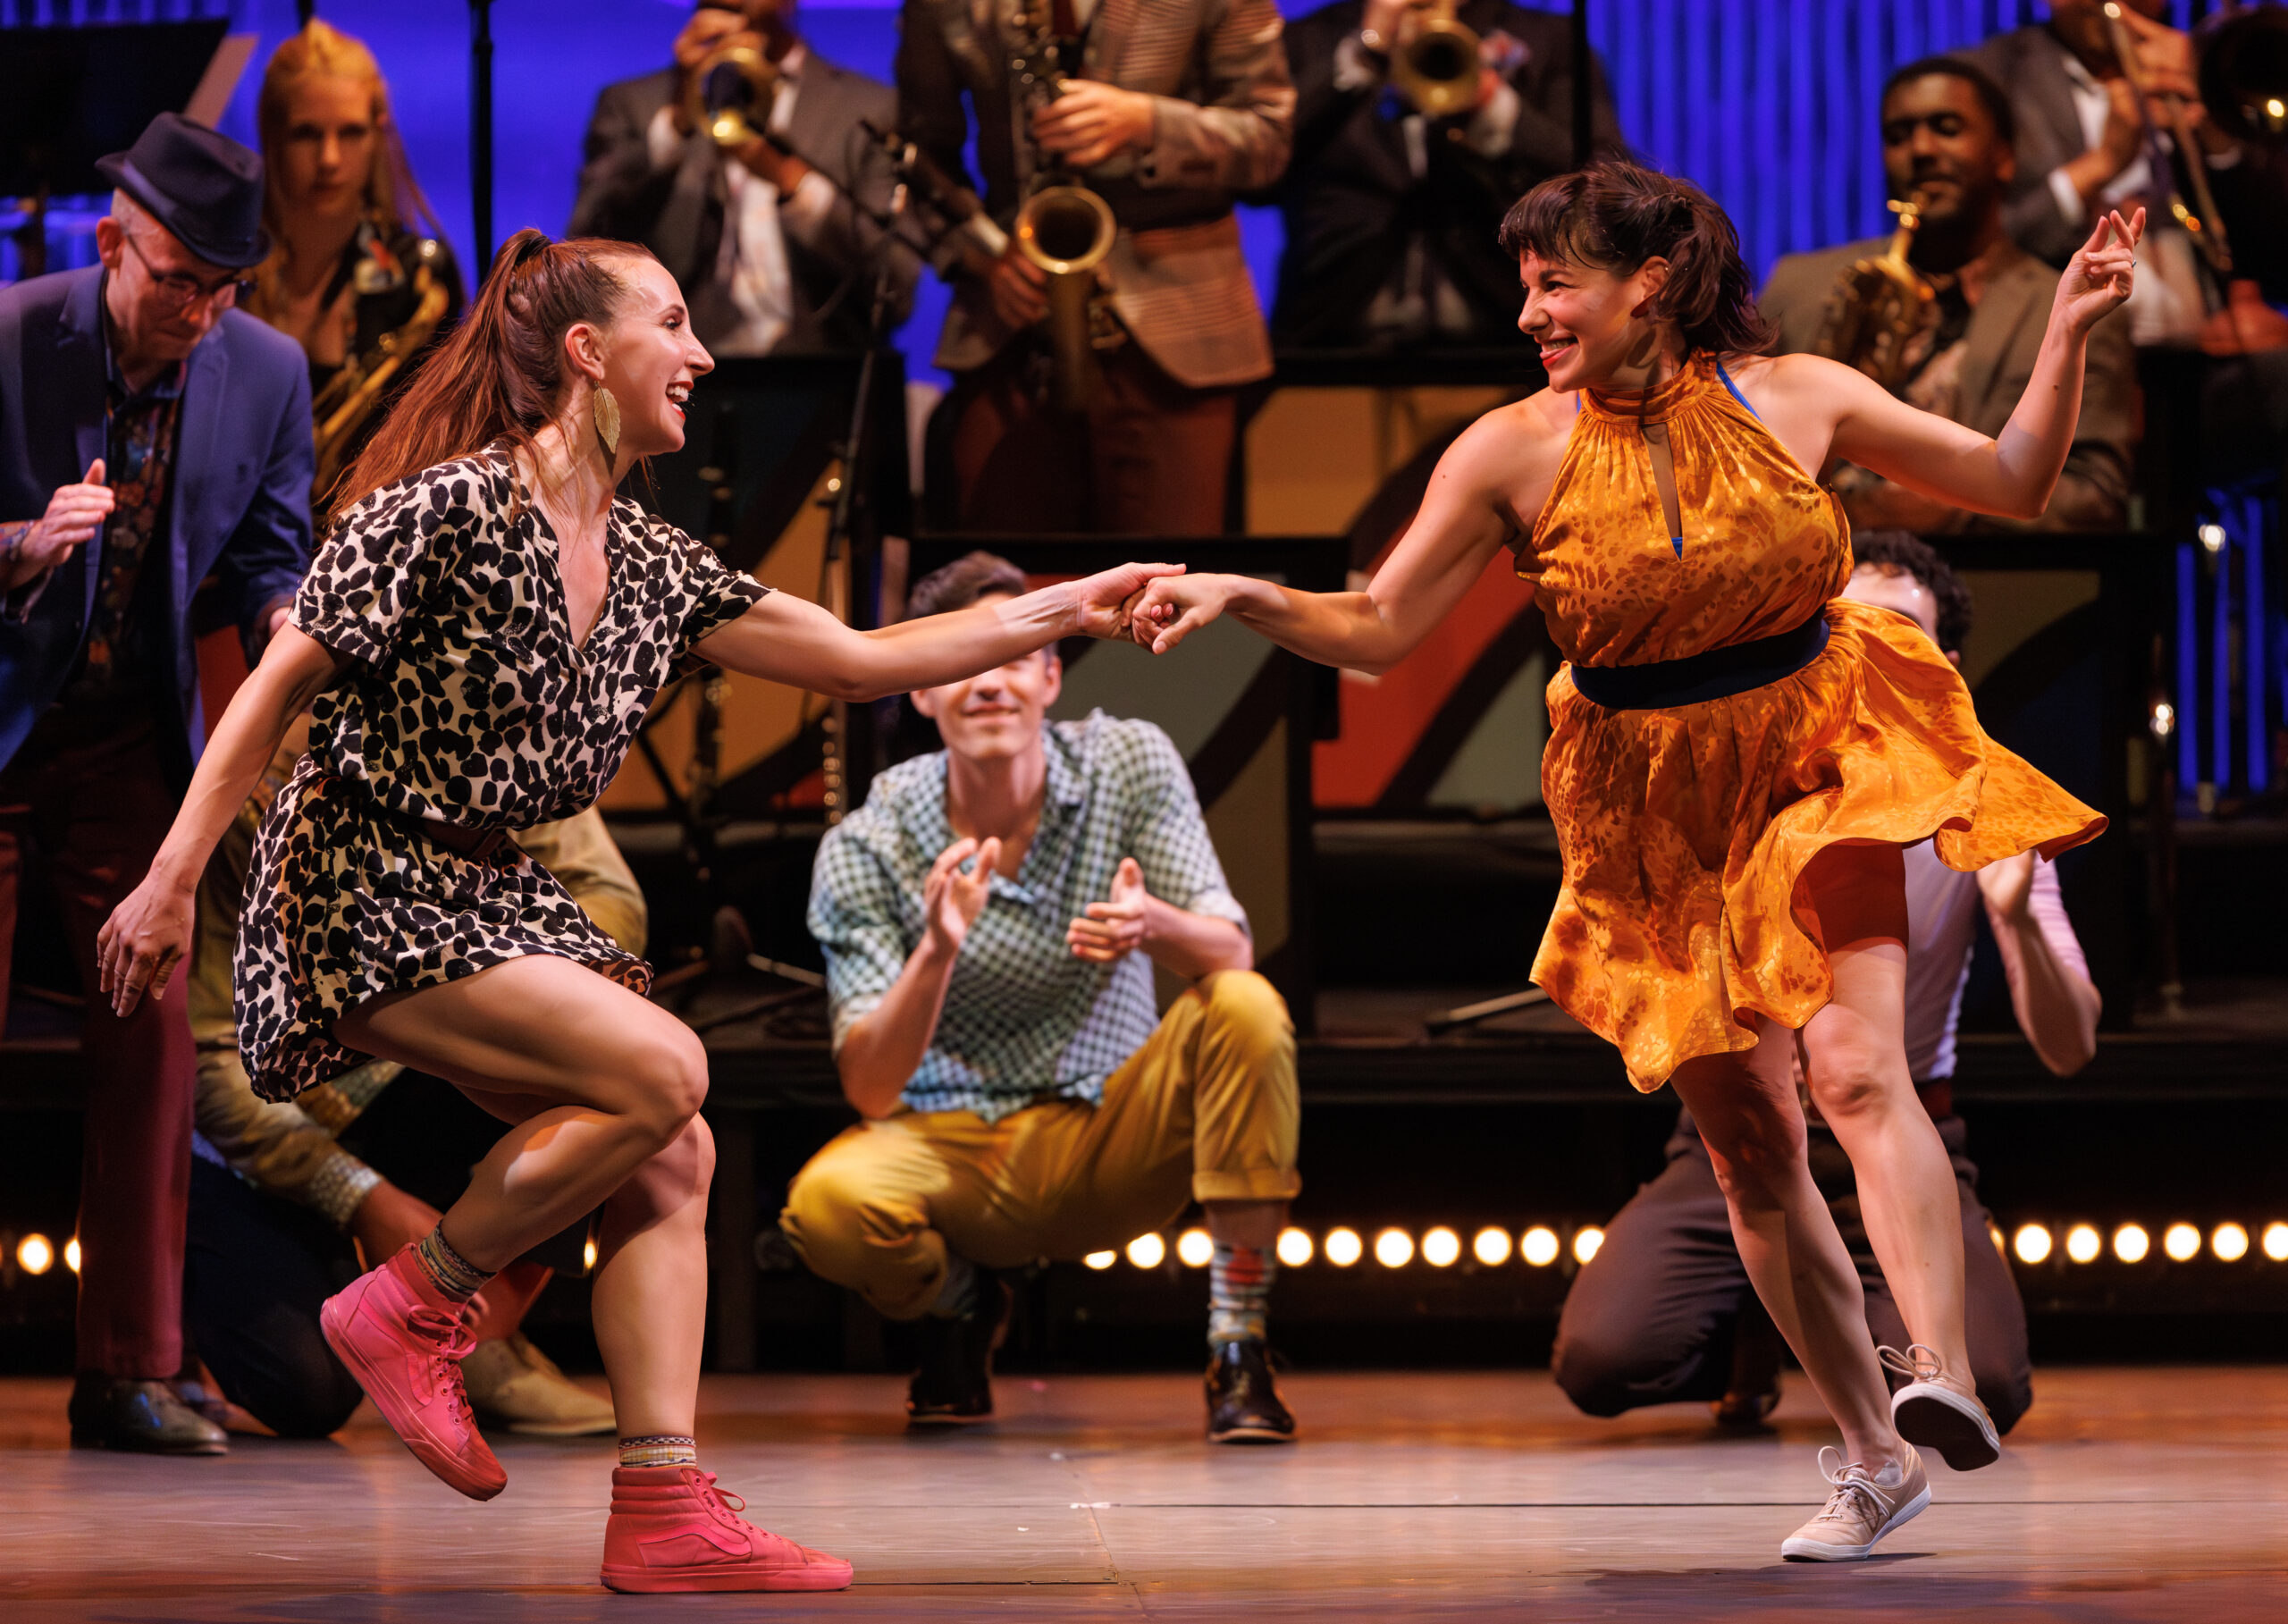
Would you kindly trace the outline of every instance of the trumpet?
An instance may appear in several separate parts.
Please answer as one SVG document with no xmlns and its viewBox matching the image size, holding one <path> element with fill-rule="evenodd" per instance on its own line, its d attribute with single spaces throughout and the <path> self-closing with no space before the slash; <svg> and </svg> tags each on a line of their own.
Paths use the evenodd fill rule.
<svg viewBox="0 0 2288 1624">
<path fill-rule="evenodd" d="M 1905 257 L 1920 223 L 1920 195 L 1888 206 L 1899 215 L 1898 225 L 1884 254 L 1859 261 L 1837 280 L 1813 351 L 1856 368 L 1888 390 L 1896 388 L 1905 376 L 1908 345 L 1922 328 L 1935 291 Z"/>
<path fill-rule="evenodd" d="M 1457 0 L 1434 0 L 1426 13 L 1410 13 L 1391 61 L 1390 78 L 1420 113 L 1434 119 L 1469 111 L 1476 102 L 1481 65 L 1481 37 L 1456 18 Z"/>
<path fill-rule="evenodd" d="M 684 117 L 693 128 L 705 130 L 718 146 L 730 150 L 766 137 L 781 74 L 751 36 L 734 35 L 708 54 L 688 76 L 683 104 Z"/>
<path fill-rule="evenodd" d="M 350 359 L 313 400 L 315 470 L 312 491 L 323 497 L 337 484 L 358 432 L 410 358 L 428 341 L 441 324 L 450 300 L 450 291 L 433 271 L 442 251 L 437 240 L 424 238 L 416 248 L 412 284 L 417 298 L 415 310 L 405 324 L 381 335 L 373 350 Z"/>
<path fill-rule="evenodd" d="M 1097 273 L 1117 240 L 1117 223 L 1108 202 L 1064 170 L 1060 161 L 1037 153 L 1028 191 L 1018 208 L 1013 235 L 1020 254 L 1046 274 L 1048 311 L 1045 324 L 1049 355 L 1049 401 L 1057 410 L 1076 413 L 1087 410 L 1102 382 L 1097 350 L 1118 347 L 1126 338 L 1100 293 Z M 1046 0 L 1025 0 L 1018 19 L 1019 36 L 1010 65 L 1020 127 L 1030 130 L 1031 114 L 1063 92 L 1064 81 Z"/>
</svg>

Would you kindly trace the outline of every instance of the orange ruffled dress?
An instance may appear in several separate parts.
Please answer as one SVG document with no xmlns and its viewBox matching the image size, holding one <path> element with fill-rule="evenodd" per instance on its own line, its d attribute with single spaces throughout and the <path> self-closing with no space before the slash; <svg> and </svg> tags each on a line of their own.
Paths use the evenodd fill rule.
<svg viewBox="0 0 2288 1624">
<path fill-rule="evenodd" d="M 1737 395 L 1712 358 L 1700 356 L 1650 395 L 1581 395 L 1577 418 L 1544 510 L 1518 560 L 1567 664 L 1548 686 L 1552 730 L 1542 782 L 1563 853 L 1563 886 L 1532 974 L 1565 1012 L 1620 1048 L 1633 1085 L 1652 1092 L 1686 1059 L 1754 1048 L 1757 1014 L 1798 1029 L 1831 997 L 1832 978 L 1815 919 L 1796 896 L 1798 878 L 1821 849 L 1837 843 L 1935 844 L 1945 863 L 1964 872 L 2032 848 L 2047 858 L 2097 837 L 2107 820 L 1982 733 L 1962 678 L 1918 627 L 1899 614 L 1838 598 L 1854 568 L 1841 502 L 1811 476 Z M 1581 695 L 1571 669 L 1666 662 L 1791 631 L 1818 612 L 1829 622 L 1827 646 L 1794 674 L 1743 693 L 1666 709 L 1609 710 Z M 1641 422 L 1666 423 L 1684 536 L 1670 537 Z"/>
</svg>

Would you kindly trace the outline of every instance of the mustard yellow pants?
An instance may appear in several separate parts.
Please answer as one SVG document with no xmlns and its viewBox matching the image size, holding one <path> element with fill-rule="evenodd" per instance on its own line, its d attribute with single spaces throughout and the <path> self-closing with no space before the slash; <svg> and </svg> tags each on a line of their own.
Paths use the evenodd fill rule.
<svg viewBox="0 0 2288 1624">
<path fill-rule="evenodd" d="M 1226 971 L 1208 977 L 1176 1000 L 1148 1042 L 1106 1081 L 1100 1104 L 1048 1100 L 988 1123 L 972 1112 L 904 1113 L 850 1128 L 823 1148 L 794 1179 L 780 1225 L 797 1252 L 817 1275 L 855 1290 L 888 1318 L 917 1318 L 938 1298 L 949 1251 L 987 1268 L 1013 1267 L 1037 1258 L 1070 1259 L 1118 1245 L 1173 1221 L 1190 1198 L 1206 1201 L 1289 1200 L 1301 1188 L 1296 1167 L 1300 1119 L 1293 1032 L 1283 998 L 1259 974 Z"/>
</svg>

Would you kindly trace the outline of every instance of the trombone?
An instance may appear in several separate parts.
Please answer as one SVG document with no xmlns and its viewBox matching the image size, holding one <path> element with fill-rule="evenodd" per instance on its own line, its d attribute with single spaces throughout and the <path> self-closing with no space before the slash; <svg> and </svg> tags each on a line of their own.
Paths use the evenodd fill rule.
<svg viewBox="0 0 2288 1624">
<path fill-rule="evenodd" d="M 2186 231 L 2216 277 L 2222 282 L 2233 275 L 2232 256 L 2207 173 L 2207 165 L 2181 99 L 2166 97 L 2167 125 L 2192 189 L 2198 212 L 2189 206 L 2172 180 L 2168 182 L 2166 201 L 2170 214 Z M 2144 130 L 2146 148 L 2156 179 L 2174 173 L 2159 148 L 2156 97 L 2148 88 L 2140 66 L 2136 46 L 2118 3 L 2109 0 L 2101 8 L 2108 38 L 2123 72 L 2135 96 Z"/>
</svg>

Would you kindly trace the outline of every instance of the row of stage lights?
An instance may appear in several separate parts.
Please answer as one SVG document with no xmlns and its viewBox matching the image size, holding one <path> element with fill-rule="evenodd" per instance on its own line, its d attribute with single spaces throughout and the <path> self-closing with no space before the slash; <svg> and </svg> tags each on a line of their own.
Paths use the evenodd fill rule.
<svg viewBox="0 0 2288 1624">
<path fill-rule="evenodd" d="M 58 1250 L 47 1236 L 38 1232 L 22 1235 L 14 1248 L 15 1266 L 28 1276 L 46 1275 L 59 1259 Z M 60 1254 L 61 1259 L 72 1273 L 78 1274 L 82 1264 L 80 1241 L 74 1236 L 65 1241 Z M 4 1240 L 0 1240 L 0 1246 L 4 1246 Z"/>
<path fill-rule="evenodd" d="M 1458 1231 L 1442 1224 L 1426 1231 L 1417 1241 L 1409 1230 L 1392 1225 L 1374 1233 L 1370 1253 L 1377 1263 L 1389 1269 L 1403 1268 L 1417 1259 L 1435 1268 L 1450 1267 L 1461 1260 L 1465 1245 Z M 1535 1224 L 1513 1238 L 1509 1230 L 1493 1225 L 1479 1229 L 1468 1245 L 1470 1255 L 1484 1267 L 1506 1266 L 1515 1255 L 1530 1266 L 1545 1267 L 1556 1263 L 1566 1249 L 1556 1229 Z M 1280 1232 L 1274 1250 L 1282 1266 L 1299 1268 L 1318 1258 L 1342 1269 L 1356 1266 L 1369 1254 L 1370 1244 L 1356 1229 L 1338 1225 L 1316 1240 L 1308 1231 L 1291 1226 Z M 1212 1259 L 1215 1244 L 1205 1228 L 1187 1228 L 1175 1240 L 1177 1259 L 1190 1268 L 1205 1267 Z M 1149 1232 L 1132 1240 L 1124 1250 L 1129 1263 L 1140 1269 L 1157 1269 L 1165 1262 L 1168 1249 L 1163 1236 Z M 1602 1243 L 1604 1231 L 1594 1224 L 1573 1231 L 1570 1250 L 1576 1262 L 1586 1265 Z M 1088 1254 L 1082 1262 L 1092 1270 L 1111 1269 L 1122 1254 L 1109 1250 Z"/>
<path fill-rule="evenodd" d="M 2062 1240 L 2044 1224 L 2030 1223 L 2020 1225 L 2010 1236 L 2010 1248 L 2021 1264 L 2040 1266 L 2062 1249 L 2065 1258 L 2076 1264 L 2094 1263 L 2108 1250 L 2107 1238 L 2090 1224 L 2075 1224 L 2065 1231 Z M 2233 1264 L 2248 1257 L 2253 1247 L 2249 1229 L 2237 1222 L 2217 1224 L 2205 1238 L 2208 1250 L 2216 1260 Z M 2166 1226 L 2159 1242 L 2163 1254 L 2172 1261 L 2187 1264 L 2201 1254 L 2205 1239 L 2199 1226 L 2181 1221 Z M 2141 1264 L 2153 1250 L 2152 1236 L 2144 1227 L 2132 1222 L 2117 1225 L 2109 1235 L 2111 1254 L 2123 1264 Z M 2288 1222 L 2267 1223 L 2253 1245 L 2273 1262 L 2288 1262 Z"/>
</svg>

